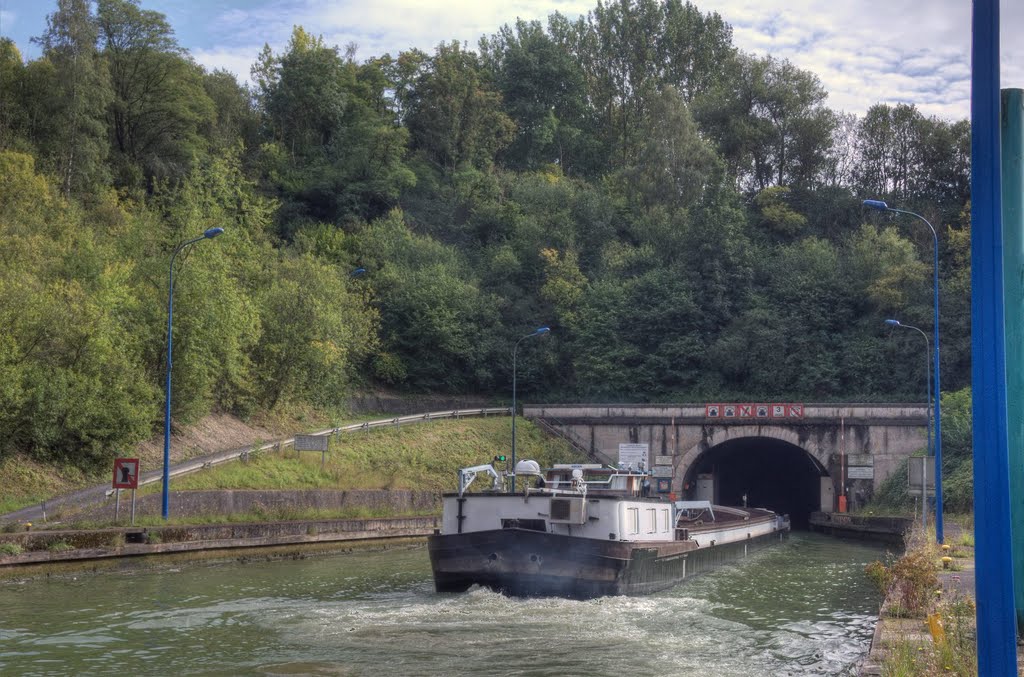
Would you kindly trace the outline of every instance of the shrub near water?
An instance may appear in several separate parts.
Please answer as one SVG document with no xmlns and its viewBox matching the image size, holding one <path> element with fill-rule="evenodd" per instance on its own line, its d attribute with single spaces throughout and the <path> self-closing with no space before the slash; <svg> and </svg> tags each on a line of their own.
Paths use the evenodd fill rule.
<svg viewBox="0 0 1024 677">
<path fill-rule="evenodd" d="M 888 611 L 889 615 L 900 617 L 916 617 L 923 616 L 927 609 L 938 581 L 934 555 L 926 549 L 913 549 L 887 566 L 877 560 L 866 567 L 866 573 L 886 595 L 889 603 Z"/>
</svg>

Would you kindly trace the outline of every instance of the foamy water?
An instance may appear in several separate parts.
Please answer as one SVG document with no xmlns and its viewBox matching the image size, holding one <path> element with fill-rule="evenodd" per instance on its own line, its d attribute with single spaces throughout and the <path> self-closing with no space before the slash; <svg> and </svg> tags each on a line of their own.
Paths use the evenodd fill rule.
<svg viewBox="0 0 1024 677">
<path fill-rule="evenodd" d="M 847 675 L 868 649 L 879 600 L 862 573 L 865 563 L 885 556 L 879 547 L 796 533 L 789 541 L 656 595 L 577 601 L 557 599 L 513 599 L 478 588 L 463 594 L 435 594 L 425 548 L 330 556 L 292 561 L 194 566 L 132 574 L 110 573 L 0 585 L 0 674 L 106 674 L 123 671 L 138 674 L 223 675 L 582 675 Z"/>
</svg>

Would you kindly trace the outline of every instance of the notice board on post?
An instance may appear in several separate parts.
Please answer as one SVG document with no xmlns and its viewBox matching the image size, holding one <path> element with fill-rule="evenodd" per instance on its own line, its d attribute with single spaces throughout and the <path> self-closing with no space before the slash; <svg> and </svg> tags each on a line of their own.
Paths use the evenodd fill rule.
<svg viewBox="0 0 1024 677">
<path fill-rule="evenodd" d="M 324 452 L 328 451 L 329 439 L 328 435 L 296 435 L 294 439 L 294 447 L 296 451 L 319 451 Z"/>
<path fill-rule="evenodd" d="M 920 496 L 922 493 L 922 481 L 924 481 L 924 487 L 928 496 L 933 496 L 935 492 L 935 456 L 915 456 L 908 459 L 908 494 L 912 496 Z"/>
<path fill-rule="evenodd" d="M 619 463 L 622 467 L 637 470 L 642 467 L 646 469 L 649 468 L 649 445 L 646 443 L 619 443 Z"/>
</svg>

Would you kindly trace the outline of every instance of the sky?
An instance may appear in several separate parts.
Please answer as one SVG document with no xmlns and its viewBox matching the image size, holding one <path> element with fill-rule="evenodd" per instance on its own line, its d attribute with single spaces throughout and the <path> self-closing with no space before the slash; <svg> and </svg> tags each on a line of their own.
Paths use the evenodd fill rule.
<svg viewBox="0 0 1024 677">
<path fill-rule="evenodd" d="M 829 94 L 828 104 L 832 109 L 861 115 L 875 103 L 913 103 L 922 113 L 952 120 L 969 117 L 971 0 L 692 0 L 702 12 L 718 12 L 734 29 L 734 44 L 745 52 L 782 58 L 816 74 Z M 478 39 L 519 18 L 545 21 L 555 10 L 573 19 L 594 8 L 596 0 L 263 0 L 142 0 L 142 7 L 165 14 L 181 46 L 208 69 L 225 68 L 247 82 L 250 67 L 265 43 L 278 53 L 285 49 L 293 26 L 300 25 L 335 46 L 358 45 L 357 60 L 416 47 L 430 53 L 440 41 L 460 40 L 475 48 Z M 46 30 L 46 16 L 54 11 L 57 0 L 0 0 L 0 36 L 13 39 L 26 60 L 40 57 L 40 48 L 29 41 Z M 1024 88 L 1024 40 L 1010 38 L 1024 34 L 1024 0 L 1001 0 L 1001 87 Z"/>
</svg>

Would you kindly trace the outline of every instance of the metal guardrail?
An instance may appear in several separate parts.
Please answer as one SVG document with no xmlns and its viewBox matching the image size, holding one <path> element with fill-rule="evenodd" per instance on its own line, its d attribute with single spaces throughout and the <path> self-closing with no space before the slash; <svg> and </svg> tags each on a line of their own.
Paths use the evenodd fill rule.
<svg viewBox="0 0 1024 677">
<path fill-rule="evenodd" d="M 308 434 L 314 436 L 338 436 L 342 434 L 430 421 L 471 416 L 510 415 L 510 407 L 494 408 L 461 409 L 409 415 L 359 423 L 326 429 Z M 170 469 L 169 476 L 173 478 L 244 457 L 251 453 L 282 449 L 294 446 L 295 436 L 254 447 L 239 448 L 187 461 L 177 464 Z M 139 486 L 162 480 L 162 472 L 154 471 L 140 475 Z"/>
</svg>

